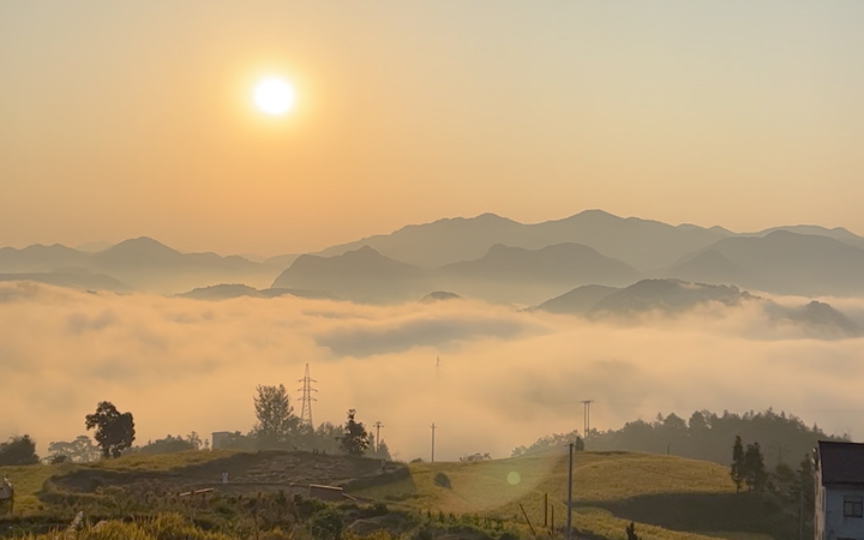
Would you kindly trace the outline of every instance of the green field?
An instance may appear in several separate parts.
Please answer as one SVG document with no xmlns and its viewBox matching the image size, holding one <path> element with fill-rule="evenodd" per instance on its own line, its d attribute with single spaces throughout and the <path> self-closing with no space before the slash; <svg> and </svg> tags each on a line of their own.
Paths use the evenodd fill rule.
<svg viewBox="0 0 864 540">
<path fill-rule="evenodd" d="M 644 540 L 726 538 L 732 540 L 766 540 L 769 527 L 761 517 L 759 503 L 745 494 L 737 495 L 726 468 L 713 463 L 670 456 L 619 452 L 576 452 L 573 464 L 573 525 L 587 536 L 625 539 L 624 527 L 632 520 L 637 522 L 637 532 Z M 522 507 L 539 535 L 549 535 L 553 511 L 556 528 L 564 525 L 566 513 L 567 454 L 564 448 L 516 458 L 468 463 L 409 463 L 409 477 L 394 481 L 382 477 L 376 486 L 350 491 L 362 501 L 383 502 L 391 508 L 423 516 L 450 516 L 454 519 L 495 517 L 530 537 Z M 198 451 L 156 456 L 135 455 L 89 464 L 38 465 L 19 467 L 0 467 L 0 475 L 8 476 L 16 487 L 16 516 L 58 516 L 59 510 L 38 498 L 48 479 L 55 489 L 66 479 L 91 472 L 122 481 L 155 474 L 192 481 L 198 474 L 236 467 L 230 474 L 239 478 L 244 471 L 272 473 L 273 467 L 288 457 L 310 465 L 324 459 L 351 463 L 350 458 L 314 457 L 310 454 L 247 454 Z M 249 485 L 250 494 L 261 489 L 259 485 Z M 544 513 L 544 499 L 549 501 L 548 513 Z M 232 495 L 243 494 L 235 487 Z"/>
</svg>

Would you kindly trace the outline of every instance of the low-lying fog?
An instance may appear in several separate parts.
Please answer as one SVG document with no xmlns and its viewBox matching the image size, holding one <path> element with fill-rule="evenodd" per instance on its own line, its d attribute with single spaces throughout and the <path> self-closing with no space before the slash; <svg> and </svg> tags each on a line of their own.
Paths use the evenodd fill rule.
<svg viewBox="0 0 864 540">
<path fill-rule="evenodd" d="M 368 424 L 383 421 L 382 435 L 398 459 L 429 458 L 431 423 L 437 424 L 436 459 L 450 460 L 479 451 L 505 458 L 516 445 L 529 444 L 542 435 L 582 428 L 582 400 L 592 398 L 591 425 L 600 429 L 617 428 L 629 420 L 673 412 L 686 417 L 695 409 L 739 412 L 769 408 L 790 412 L 831 432 L 864 433 L 864 361 L 864 339 L 811 340 L 795 326 L 770 320 L 758 304 L 732 308 L 710 305 L 680 317 L 657 316 L 624 323 L 586 321 L 578 317 L 526 312 L 464 300 L 385 307 L 288 297 L 210 302 L 142 295 L 95 294 L 26 283 L 4 283 L 0 285 L 0 380 L 2 387 L 0 438 L 28 433 L 36 439 L 43 454 L 49 441 L 69 440 L 84 432 L 84 416 L 94 411 L 98 401 L 107 400 L 134 415 L 138 444 L 170 434 L 248 431 L 255 421 L 252 400 L 256 385 L 286 384 L 299 415 L 299 380 L 308 362 L 319 392 L 313 407 L 314 422 L 343 423 L 346 409 L 356 408 L 358 419 Z M 864 313 L 864 299 L 830 299 L 831 304 L 858 320 Z M 776 299 L 799 306 L 803 299 Z"/>
</svg>

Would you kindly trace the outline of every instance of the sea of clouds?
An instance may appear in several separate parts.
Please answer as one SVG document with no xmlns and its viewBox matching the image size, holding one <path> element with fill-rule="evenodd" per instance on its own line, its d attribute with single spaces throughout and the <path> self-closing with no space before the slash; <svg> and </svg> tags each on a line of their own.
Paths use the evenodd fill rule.
<svg viewBox="0 0 864 540">
<path fill-rule="evenodd" d="M 582 428 L 582 400 L 592 399 L 591 425 L 599 429 L 618 428 L 626 421 L 674 412 L 686 418 L 696 409 L 739 412 L 772 408 L 792 413 L 831 432 L 864 435 L 864 339 L 817 339 L 794 324 L 771 319 L 757 302 L 734 308 L 710 304 L 682 316 L 647 315 L 638 319 L 595 321 L 464 300 L 379 306 L 286 297 L 267 299 L 241 298 L 215 302 L 136 294 L 91 293 L 28 283 L 1 283 L 0 288 L 0 439 L 27 433 L 36 439 L 42 454 L 50 441 L 69 440 L 84 432 L 84 417 L 105 399 L 134 414 L 138 443 L 178 433 L 249 430 L 255 421 L 252 401 L 256 385 L 285 384 L 299 414 L 299 381 L 308 362 L 318 390 L 313 408 L 314 421 L 344 422 L 346 410 L 354 407 L 361 422 L 383 422 L 382 436 L 399 459 L 429 458 L 432 422 L 436 424 L 436 458 L 444 460 L 484 451 L 503 458 L 515 447 L 550 433 Z M 863 299 L 830 299 L 832 304 L 856 319 L 864 319 Z M 803 299 L 787 298 L 776 301 L 799 306 Z"/>
</svg>

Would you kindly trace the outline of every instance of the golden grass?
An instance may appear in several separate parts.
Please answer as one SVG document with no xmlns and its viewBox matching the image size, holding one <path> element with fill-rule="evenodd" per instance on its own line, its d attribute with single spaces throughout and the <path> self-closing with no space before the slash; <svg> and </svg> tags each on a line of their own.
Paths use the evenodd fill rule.
<svg viewBox="0 0 864 540">
<path fill-rule="evenodd" d="M 81 464 L 67 463 L 55 465 L 39 464 L 20 466 L 0 466 L 0 477 L 6 476 L 15 488 L 15 515 L 33 515 L 41 512 L 44 508 L 37 495 L 42 489 L 44 482 L 53 476 L 68 473 L 78 468 L 96 468 L 120 471 L 138 472 L 155 471 L 164 471 L 204 463 L 233 455 L 238 452 L 230 450 L 202 451 L 203 450 L 154 455 L 136 454 L 113 459 Z"/>
<path fill-rule="evenodd" d="M 63 464 L 57 465 L 34 464 L 22 466 L 0 466 L 0 477 L 6 477 L 13 484 L 15 491 L 15 506 L 14 511 L 15 515 L 29 515 L 41 511 L 42 505 L 37 496 L 45 481 L 53 475 L 69 471 L 74 465 Z"/>
<path fill-rule="evenodd" d="M 459 514 L 472 513 L 492 513 L 517 522 L 524 522 L 520 503 L 535 526 L 542 525 L 544 494 L 555 508 L 557 525 L 564 525 L 566 505 L 567 452 L 561 449 L 530 456 L 471 463 L 410 463 L 411 478 L 392 484 L 361 490 L 357 495 L 422 510 Z M 619 500 L 644 495 L 671 493 L 730 493 L 736 491 L 726 468 L 714 463 L 669 456 L 635 453 L 609 453 L 577 452 L 574 457 L 573 496 L 575 504 Z M 624 538 L 624 528 L 629 522 L 615 517 L 607 511 L 594 508 L 582 508 L 574 512 L 574 526 L 612 538 Z M 638 526 L 641 536 L 647 540 L 708 539 L 703 535 L 673 531 L 643 524 Z M 435 479 L 438 474 L 446 475 L 450 489 L 437 485 Z"/>
<path fill-rule="evenodd" d="M 138 472 L 165 471 L 200 464 L 234 455 L 239 452 L 232 450 L 190 450 L 181 452 L 162 454 L 135 454 L 124 456 L 114 459 L 101 460 L 97 462 L 82 464 L 83 467 L 99 468 L 108 470 Z"/>
</svg>

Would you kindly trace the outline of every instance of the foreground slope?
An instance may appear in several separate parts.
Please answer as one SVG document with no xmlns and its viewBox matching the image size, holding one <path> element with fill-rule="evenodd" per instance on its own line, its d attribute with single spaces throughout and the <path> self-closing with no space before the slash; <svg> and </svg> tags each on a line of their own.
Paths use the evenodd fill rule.
<svg viewBox="0 0 864 540">
<path fill-rule="evenodd" d="M 639 535 L 646 539 L 685 539 L 706 538 L 700 533 L 729 538 L 771 533 L 779 527 L 761 503 L 745 496 L 737 497 L 726 467 L 714 463 L 671 456 L 625 452 L 576 452 L 574 458 L 573 489 L 574 510 L 573 523 L 580 531 L 610 538 L 622 538 L 625 525 L 636 519 Z M 532 455 L 499 460 L 458 463 L 410 463 L 411 478 L 358 491 L 354 495 L 424 510 L 428 509 L 459 514 L 496 514 L 506 518 L 524 522 L 521 505 L 536 528 L 543 528 L 545 496 L 554 510 L 556 528 L 564 524 L 566 514 L 567 460 L 566 446 Z"/>
</svg>

